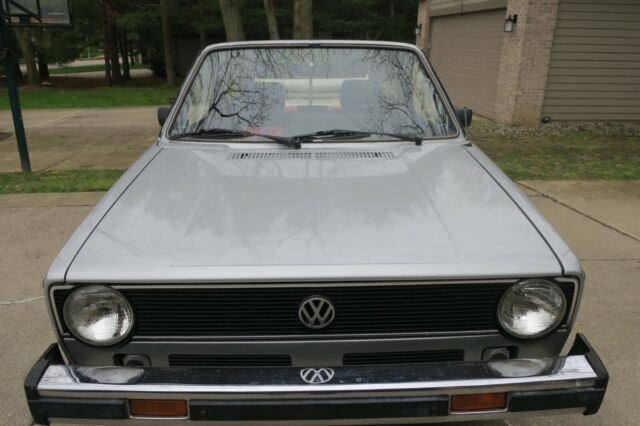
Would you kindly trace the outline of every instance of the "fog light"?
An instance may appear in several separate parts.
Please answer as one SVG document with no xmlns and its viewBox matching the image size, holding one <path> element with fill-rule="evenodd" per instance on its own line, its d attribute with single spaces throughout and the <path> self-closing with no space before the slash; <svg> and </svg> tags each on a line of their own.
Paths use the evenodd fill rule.
<svg viewBox="0 0 640 426">
<path fill-rule="evenodd" d="M 131 354 L 129 355 L 125 355 L 123 358 L 122 364 L 127 367 L 147 367 L 151 365 L 151 363 L 148 357 L 144 355 Z"/>
<path fill-rule="evenodd" d="M 170 400 L 148 399 L 129 399 L 130 414 L 133 416 L 144 417 L 187 417 L 188 413 L 187 404 L 185 400 Z"/>
<path fill-rule="evenodd" d="M 482 356 L 482 360 L 487 361 L 506 360 L 511 358 L 511 350 L 507 347 L 498 347 L 494 348 L 486 348 L 483 352 Z"/>
<path fill-rule="evenodd" d="M 451 411 L 454 412 L 489 411 L 503 410 L 502 409 L 506 408 L 507 397 L 507 393 L 503 392 L 504 393 L 489 393 L 479 394 L 453 395 L 451 398 Z"/>
</svg>

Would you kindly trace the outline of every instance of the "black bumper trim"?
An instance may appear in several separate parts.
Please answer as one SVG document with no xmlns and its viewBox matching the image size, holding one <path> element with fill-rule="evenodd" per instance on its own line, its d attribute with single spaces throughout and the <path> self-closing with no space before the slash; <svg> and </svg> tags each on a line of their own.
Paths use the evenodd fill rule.
<svg viewBox="0 0 640 426">
<path fill-rule="evenodd" d="M 66 398 L 40 397 L 36 387 L 50 364 L 60 364 L 64 362 L 58 346 L 56 343 L 50 345 L 28 373 L 24 384 L 26 397 L 34 423 L 48 426 L 50 418 L 87 419 L 116 420 L 128 418 L 127 399 Z"/>
<path fill-rule="evenodd" d="M 597 413 L 602 403 L 608 385 L 609 375 L 603 363 L 593 348 L 582 333 L 578 333 L 568 355 L 584 355 L 598 376 L 594 382 L 594 387 L 589 388 L 560 390 L 513 392 L 511 394 L 508 410 L 512 412 L 520 412 L 559 409 L 585 407 L 584 415 L 591 415 Z"/>
<path fill-rule="evenodd" d="M 603 401 L 608 384 L 609 378 L 609 374 L 604 364 L 584 335 L 581 333 L 577 333 L 574 343 L 568 354 L 573 355 L 579 354 L 585 356 L 597 375 L 597 379 L 594 386 L 596 391 L 597 390 L 601 392 L 601 397 L 593 399 L 584 414 L 587 415 L 591 415 L 597 413 Z"/>
<path fill-rule="evenodd" d="M 586 407 L 584 414 L 591 414 L 590 411 L 599 406 L 604 396 L 605 389 L 586 388 L 584 389 L 556 390 L 540 391 L 512 392 L 508 409 L 511 412 L 521 412 L 575 408 Z"/>
<path fill-rule="evenodd" d="M 448 396 L 432 396 L 434 397 L 396 398 L 330 399 L 324 400 L 286 400 L 248 401 L 244 400 L 226 401 L 191 400 L 190 405 L 190 420 L 246 421 L 257 420 L 270 421 L 362 419 L 448 416 L 449 402 Z"/>
<path fill-rule="evenodd" d="M 99 399 L 77 398 L 60 398 L 47 397 L 34 400 L 29 400 L 29 406 L 35 423 L 49 425 L 49 418 L 82 419 L 119 420 L 128 418 L 128 409 L 126 399 Z"/>
<path fill-rule="evenodd" d="M 40 358 L 36 362 L 26 377 L 24 385 L 27 399 L 37 399 L 38 397 L 37 387 L 39 382 L 49 365 L 54 364 L 60 364 L 64 362 L 61 355 L 58 345 L 55 343 L 50 345 Z"/>
</svg>

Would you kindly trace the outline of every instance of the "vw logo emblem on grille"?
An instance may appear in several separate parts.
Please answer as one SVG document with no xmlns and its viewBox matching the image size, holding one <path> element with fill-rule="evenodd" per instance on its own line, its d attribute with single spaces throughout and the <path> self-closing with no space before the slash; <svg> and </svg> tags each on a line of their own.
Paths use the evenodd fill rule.
<svg viewBox="0 0 640 426">
<path fill-rule="evenodd" d="M 330 368 L 305 368 L 300 371 L 300 375 L 303 381 L 309 384 L 323 384 L 331 381 L 334 376 L 334 370 Z"/>
<path fill-rule="evenodd" d="M 305 326 L 311 329 L 321 329 L 325 328 L 331 324 L 335 318 L 335 309 L 330 300 L 323 296 L 315 295 L 303 300 L 299 308 L 299 319 Z"/>
</svg>

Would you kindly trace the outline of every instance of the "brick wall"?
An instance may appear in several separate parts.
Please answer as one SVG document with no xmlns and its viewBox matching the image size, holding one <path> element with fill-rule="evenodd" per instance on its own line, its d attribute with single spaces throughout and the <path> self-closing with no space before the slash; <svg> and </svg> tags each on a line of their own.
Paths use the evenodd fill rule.
<svg viewBox="0 0 640 426">
<path fill-rule="evenodd" d="M 496 103 L 496 120 L 501 123 L 520 125 L 534 124 L 538 122 L 541 116 L 547 77 L 559 0 L 509 0 L 507 7 L 507 15 L 518 14 L 518 19 L 513 32 L 504 34 L 500 68 L 498 78 L 498 89 Z"/>
</svg>

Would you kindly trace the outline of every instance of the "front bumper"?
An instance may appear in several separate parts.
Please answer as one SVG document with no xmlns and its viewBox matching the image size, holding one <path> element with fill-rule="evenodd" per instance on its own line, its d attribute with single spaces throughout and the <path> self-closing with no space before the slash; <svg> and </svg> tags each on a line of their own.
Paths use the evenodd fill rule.
<svg viewBox="0 0 640 426">
<path fill-rule="evenodd" d="M 28 404 L 35 422 L 41 424 L 52 422 L 120 422 L 132 424 L 157 424 L 161 419 L 130 416 L 129 399 L 156 399 L 187 400 L 189 414 L 182 418 L 162 419 L 162 424 L 183 424 L 187 421 L 207 421 L 217 424 L 255 423 L 260 424 L 387 424 L 475 420 L 539 414 L 570 413 L 594 414 L 600 408 L 607 386 L 608 374 L 600 359 L 584 337 L 578 334 L 568 356 L 544 359 L 348 367 L 338 367 L 327 370 L 335 374 L 324 384 L 309 384 L 303 381 L 301 368 L 213 368 L 155 367 L 143 368 L 121 367 L 84 367 L 64 364 L 57 345 L 52 345 L 36 363 L 27 377 L 25 387 Z M 451 395 L 484 393 L 507 392 L 507 406 L 500 410 L 457 413 L 451 411 Z M 332 374 L 324 374 L 315 378 L 324 380 Z"/>
</svg>

